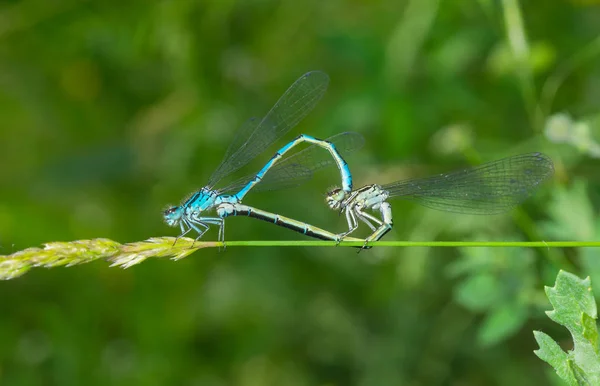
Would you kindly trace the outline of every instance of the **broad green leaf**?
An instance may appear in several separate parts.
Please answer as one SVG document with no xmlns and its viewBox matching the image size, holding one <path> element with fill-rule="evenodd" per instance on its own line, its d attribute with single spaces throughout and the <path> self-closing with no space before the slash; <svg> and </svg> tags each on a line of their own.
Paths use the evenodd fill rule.
<svg viewBox="0 0 600 386">
<path fill-rule="evenodd" d="M 521 326 L 525 323 L 528 317 L 528 312 L 527 305 L 513 302 L 502 305 L 489 313 L 486 317 L 478 332 L 478 342 L 483 346 L 492 346 L 511 336 L 519 330 Z"/>
<path fill-rule="evenodd" d="M 488 347 L 499 343 L 515 334 L 527 319 L 531 305 L 531 297 L 527 295 L 536 291 L 535 282 L 535 259 L 531 251 L 523 249 L 514 250 L 494 248 L 460 248 L 461 257 L 448 267 L 448 274 L 453 277 L 465 276 L 456 286 L 454 292 L 454 298 L 456 302 L 473 312 L 484 312 L 485 316 L 478 331 L 477 340 L 480 345 Z"/>
<path fill-rule="evenodd" d="M 597 316 L 597 308 L 591 289 L 591 282 L 589 277 L 583 280 L 574 275 L 560 270 L 554 287 L 546 287 L 545 292 L 554 309 L 546 313 L 552 320 L 568 329 L 573 338 L 574 348 L 566 353 L 550 337 L 540 332 L 533 332 L 540 349 L 534 351 L 537 356 L 551 365 L 560 377 L 569 384 L 578 385 L 600 385 L 600 356 L 598 352 L 598 334 L 596 322 Z"/>
<path fill-rule="evenodd" d="M 472 311 L 484 311 L 497 303 L 502 292 L 499 281 L 492 273 L 481 273 L 470 276 L 457 286 L 454 296 L 457 302 Z"/>
<path fill-rule="evenodd" d="M 554 190 L 548 209 L 549 214 L 552 221 L 547 223 L 542 226 L 544 233 L 553 239 L 563 240 L 568 239 L 580 241 L 589 240 L 593 240 L 596 233 L 595 212 L 587 191 L 587 184 L 581 180 L 577 180 L 568 187 L 558 187 Z"/>
<path fill-rule="evenodd" d="M 560 378 L 561 378 L 570 385 L 578 385 L 569 362 L 570 360 L 567 353 L 563 351 L 559 345 L 548 335 L 540 331 L 534 331 L 534 336 L 540 348 L 540 349 L 533 351 L 537 356 L 552 366 Z"/>
<path fill-rule="evenodd" d="M 587 314 L 584 313 L 582 318 L 583 334 L 584 338 L 590 342 L 598 342 L 598 332 L 596 323 L 595 318 L 591 317 Z M 594 348 L 597 354 L 598 352 L 598 347 L 597 344 Z"/>
</svg>

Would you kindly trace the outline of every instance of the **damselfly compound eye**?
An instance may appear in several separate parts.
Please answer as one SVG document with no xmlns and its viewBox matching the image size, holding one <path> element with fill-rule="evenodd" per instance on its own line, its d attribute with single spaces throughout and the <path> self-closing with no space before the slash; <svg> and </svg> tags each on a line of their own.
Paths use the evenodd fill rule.
<svg viewBox="0 0 600 386">
<path fill-rule="evenodd" d="M 164 211 L 164 215 L 167 216 L 171 215 L 172 214 L 176 211 L 178 207 L 171 207 L 169 208 Z"/>
</svg>

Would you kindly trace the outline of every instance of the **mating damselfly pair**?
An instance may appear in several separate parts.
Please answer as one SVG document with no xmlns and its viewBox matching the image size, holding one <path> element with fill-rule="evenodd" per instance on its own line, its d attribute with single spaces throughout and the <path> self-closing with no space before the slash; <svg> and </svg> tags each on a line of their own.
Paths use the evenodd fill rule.
<svg viewBox="0 0 600 386">
<path fill-rule="evenodd" d="M 182 237 L 193 230 L 197 235 L 196 240 L 203 236 L 212 224 L 219 227 L 219 241 L 224 241 L 225 218 L 231 216 L 247 216 L 276 224 L 312 237 L 324 240 L 362 240 L 348 236 L 358 228 L 360 220 L 374 232 L 364 240 L 365 244 L 381 239 L 393 226 L 391 206 L 387 201 L 395 197 L 411 200 L 433 209 L 466 214 L 497 214 L 507 212 L 528 198 L 540 183 L 552 176 L 554 169 L 551 159 L 542 153 L 532 153 L 513 156 L 473 167 L 427 178 L 399 181 L 383 185 L 373 184 L 354 190 L 352 175 L 344 157 L 362 147 L 364 140 L 360 134 L 349 132 L 339 134 L 325 140 L 303 134 L 281 147 L 259 172 L 239 179 L 222 188 L 216 188 L 217 184 L 226 177 L 246 165 L 294 127 L 314 108 L 325 92 L 329 83 L 329 77 L 321 71 L 312 71 L 299 78 L 282 96 L 263 119 L 249 119 L 237 132 L 222 161 L 210 178 L 207 185 L 193 194 L 180 205 L 171 207 L 164 212 L 164 218 L 169 226 L 180 226 Z M 341 174 L 341 187 L 328 191 L 326 200 L 328 207 L 346 215 L 348 231 L 335 233 L 273 213 L 242 204 L 244 197 L 251 191 L 276 190 L 300 185 L 310 179 L 316 170 L 336 164 Z M 310 144 L 305 149 L 293 152 L 302 143 Z M 213 210 L 217 216 L 207 216 Z"/>
</svg>

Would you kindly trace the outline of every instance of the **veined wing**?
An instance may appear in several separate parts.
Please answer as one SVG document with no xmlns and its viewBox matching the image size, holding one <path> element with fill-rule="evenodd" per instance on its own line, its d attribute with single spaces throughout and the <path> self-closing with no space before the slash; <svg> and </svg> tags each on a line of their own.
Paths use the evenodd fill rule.
<svg viewBox="0 0 600 386">
<path fill-rule="evenodd" d="M 209 179 L 208 187 L 213 188 L 216 183 L 224 177 L 237 170 L 261 153 L 278 139 L 285 134 L 309 113 L 316 105 L 326 91 L 329 81 L 328 75 L 320 71 L 313 71 L 303 75 L 293 83 L 263 119 L 247 121 L 238 131 L 234 140 L 229 147 L 223 160 Z"/>
<path fill-rule="evenodd" d="M 414 201 L 426 207 L 444 211 L 469 214 L 496 214 L 506 212 L 522 202 L 531 195 L 538 185 L 553 175 L 554 169 L 552 161 L 549 157 L 541 153 L 530 153 L 497 160 L 474 167 L 426 178 L 395 182 L 382 186 L 383 190 L 389 191 L 390 197 L 397 197 Z"/>
<path fill-rule="evenodd" d="M 335 165 L 335 161 L 327 149 L 326 149 L 311 143 L 311 145 L 280 160 L 267 172 L 259 184 L 252 189 L 255 191 L 266 191 L 277 190 L 299 186 L 312 178 L 314 172 L 323 168 Z M 364 139 L 361 134 L 352 132 L 344 132 L 328 138 L 327 141 L 333 144 L 341 156 L 345 159 L 348 154 L 361 148 L 364 144 Z M 243 177 L 224 188 L 218 192 L 233 192 L 242 188 L 250 182 L 255 176 L 255 174 Z"/>
</svg>

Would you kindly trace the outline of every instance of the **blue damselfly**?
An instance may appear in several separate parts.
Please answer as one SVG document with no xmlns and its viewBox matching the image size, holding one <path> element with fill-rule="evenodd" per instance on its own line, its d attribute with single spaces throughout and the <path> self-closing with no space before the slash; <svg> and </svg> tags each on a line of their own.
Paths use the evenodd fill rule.
<svg viewBox="0 0 600 386">
<path fill-rule="evenodd" d="M 360 148 L 364 141 L 361 135 L 356 133 L 341 133 L 324 141 L 307 135 L 300 135 L 277 151 L 274 155 L 258 173 L 242 178 L 222 188 L 215 187 L 223 178 L 238 170 L 264 151 L 278 139 L 284 135 L 311 111 L 326 91 L 330 79 L 324 72 L 314 71 L 302 76 L 288 89 L 264 118 L 249 120 L 241 127 L 226 152 L 225 157 L 209 179 L 208 184 L 193 194 L 180 205 L 171 207 L 164 212 L 164 219 L 169 226 L 180 226 L 182 236 L 193 230 L 197 232 L 199 238 L 213 225 L 219 225 L 219 240 L 224 241 L 224 217 L 237 215 L 236 207 L 250 190 L 273 190 L 297 185 L 309 179 L 315 170 L 335 163 L 340 171 L 343 191 L 350 193 L 352 189 L 352 178 L 349 168 L 341 155 Z M 312 146 L 286 158 L 282 158 L 293 148 L 304 141 Z M 209 210 L 216 210 L 217 217 L 205 215 Z M 329 156 L 322 156 L 326 153 L 319 147 L 329 151 Z"/>
</svg>

